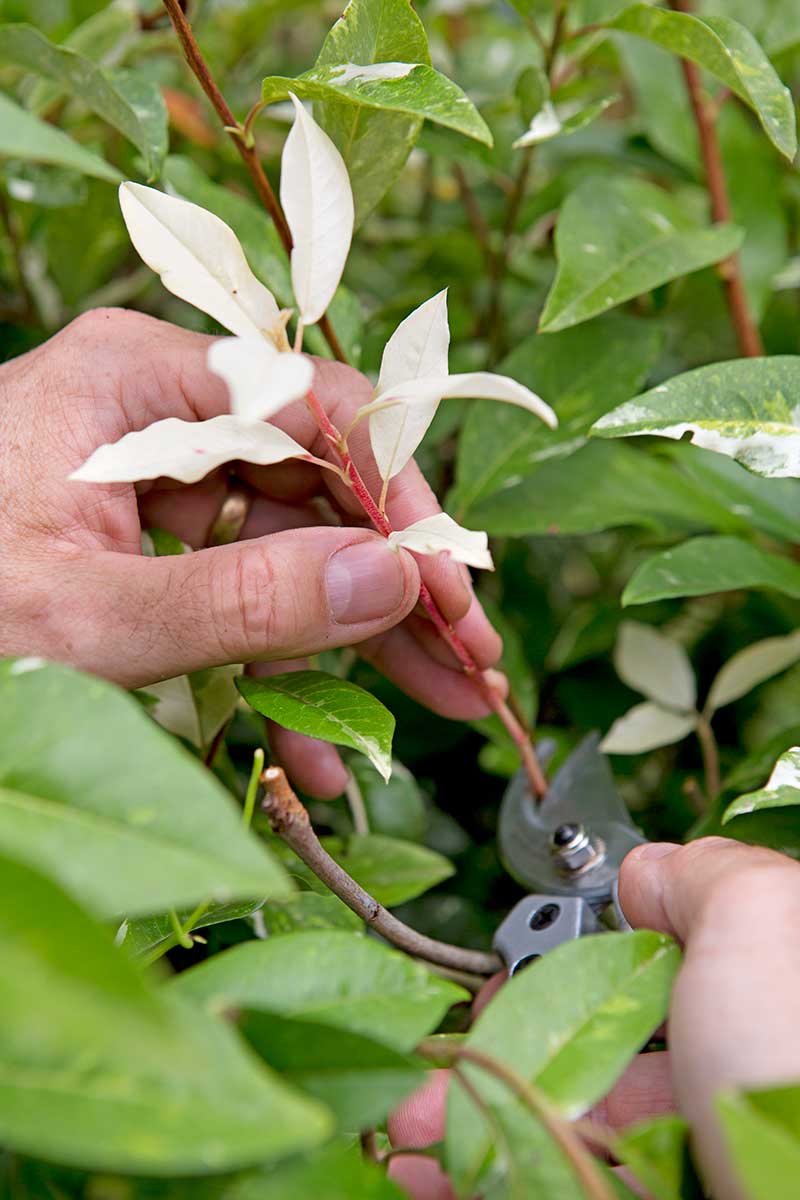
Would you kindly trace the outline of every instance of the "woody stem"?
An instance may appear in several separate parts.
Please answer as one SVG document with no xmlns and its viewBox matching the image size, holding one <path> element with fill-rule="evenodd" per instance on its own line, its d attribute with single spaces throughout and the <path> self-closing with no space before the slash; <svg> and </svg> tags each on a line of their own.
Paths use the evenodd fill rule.
<svg viewBox="0 0 800 1200">
<path fill-rule="evenodd" d="M 419 601 L 439 635 L 452 651 L 464 674 L 472 680 L 490 709 L 497 715 L 517 748 L 534 796 L 541 798 L 547 790 L 547 783 L 529 736 L 485 673 L 479 666 L 450 623 L 444 617 L 425 583 L 420 582 Z M 309 391 L 306 397 L 307 403 L 324 437 L 341 461 L 345 480 L 368 517 L 378 532 L 388 538 L 393 531 L 390 521 L 373 498 L 353 460 L 344 437 L 330 419 L 313 391 Z"/>
</svg>

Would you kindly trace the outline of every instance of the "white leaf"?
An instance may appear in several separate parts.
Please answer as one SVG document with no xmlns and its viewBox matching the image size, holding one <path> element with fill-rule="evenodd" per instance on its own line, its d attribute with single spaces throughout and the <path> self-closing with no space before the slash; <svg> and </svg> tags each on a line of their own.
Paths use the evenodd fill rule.
<svg viewBox="0 0 800 1200">
<path fill-rule="evenodd" d="M 523 148 L 549 139 L 557 135 L 563 128 L 562 122 L 551 101 L 546 101 L 539 112 L 534 116 L 527 131 L 512 144 L 514 149 Z"/>
<path fill-rule="evenodd" d="M 446 288 L 414 310 L 397 328 L 385 346 L 377 389 L 380 394 L 411 379 L 448 376 L 448 357 L 450 336 L 447 313 L 447 293 Z M 414 454 L 435 415 L 439 401 L 439 396 L 412 407 L 396 405 L 388 407 L 375 414 L 370 423 L 371 442 L 381 476 L 385 480 L 390 479 L 402 469 Z"/>
<path fill-rule="evenodd" d="M 439 513 L 418 521 L 400 531 L 393 531 L 387 540 L 391 546 L 401 546 L 413 552 L 426 555 L 445 553 L 455 560 L 479 568 L 493 570 L 494 566 L 488 546 L 488 536 L 485 532 L 466 530 L 445 513 Z"/>
<path fill-rule="evenodd" d="M 614 655 L 614 664 L 620 678 L 631 687 L 651 699 L 678 711 L 684 712 L 693 709 L 696 701 L 696 681 L 689 659 L 683 647 L 650 626 L 626 620 L 621 624 Z"/>
<path fill-rule="evenodd" d="M 405 454 L 412 442 L 411 433 L 407 438 L 404 426 L 398 439 L 396 426 L 390 426 L 384 421 L 383 414 L 403 406 L 416 408 L 423 405 L 423 413 L 432 405 L 434 413 L 439 400 L 450 398 L 485 398 L 511 403 L 527 409 L 539 417 L 553 429 L 558 423 L 554 412 L 541 398 L 511 378 L 484 372 L 473 372 L 463 374 L 436 376 L 406 380 L 389 388 L 358 411 L 358 418 L 370 417 L 370 432 L 372 448 L 384 479 L 391 478 L 400 471 L 416 448 L 416 444 Z M 380 414 L 379 420 L 375 421 L 375 414 Z"/>
<path fill-rule="evenodd" d="M 711 687 L 706 704 L 707 711 L 711 712 L 743 696 L 759 684 L 786 669 L 800 659 L 800 630 L 790 635 L 765 639 L 751 645 L 734 655 L 719 671 Z"/>
<path fill-rule="evenodd" d="M 274 297 L 252 273 L 238 239 L 229 226 L 213 214 L 194 204 L 140 184 L 125 182 L 119 188 L 120 207 L 132 242 L 145 263 L 160 276 L 164 286 L 174 294 L 205 312 L 233 333 L 251 337 L 261 336 L 278 322 L 279 312 Z"/>
<path fill-rule="evenodd" d="M 311 360 L 299 354 L 278 351 L 272 342 L 264 338 L 222 338 L 212 343 L 209 349 L 207 359 L 209 369 L 227 384 L 231 401 L 231 413 L 249 421 L 258 421 L 272 416 L 287 404 L 304 396 L 311 387 L 314 369 Z"/>
<path fill-rule="evenodd" d="M 353 197 L 346 167 L 335 145 L 307 112 L 295 95 L 291 94 L 296 114 L 293 126 L 285 142 L 282 157 L 280 198 L 294 243 L 291 258 L 292 283 L 301 318 L 305 324 L 313 324 L 323 316 L 338 286 L 347 258 L 353 233 L 354 215 Z"/>
<path fill-rule="evenodd" d="M 158 421 L 141 431 L 128 433 L 115 443 L 100 446 L 82 466 L 69 477 L 73 480 L 98 483 L 131 482 L 167 477 L 186 483 L 196 482 L 223 463 L 238 460 L 267 466 L 291 458 L 308 458 L 308 452 L 284 432 L 269 424 L 255 423 L 230 415 L 222 415 L 203 422 L 188 422 L 173 418 Z"/>
<path fill-rule="evenodd" d="M 383 353 L 377 390 L 379 394 L 410 379 L 448 375 L 448 357 L 450 337 L 447 310 L 447 288 L 423 303 L 401 322 L 387 342 Z"/>
<path fill-rule="evenodd" d="M 615 721 L 600 747 L 604 753 L 627 754 L 641 753 L 679 741 L 695 728 L 696 718 L 691 715 L 672 712 L 654 703 L 643 703 L 633 707 L 624 715 Z"/>
</svg>

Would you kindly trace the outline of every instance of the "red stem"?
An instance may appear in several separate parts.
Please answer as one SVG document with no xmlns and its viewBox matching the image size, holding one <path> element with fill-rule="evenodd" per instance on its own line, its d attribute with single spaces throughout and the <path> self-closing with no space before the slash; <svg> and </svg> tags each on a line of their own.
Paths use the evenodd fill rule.
<svg viewBox="0 0 800 1200">
<path fill-rule="evenodd" d="M 419 601 L 439 634 L 452 651 L 465 675 L 472 679 L 489 707 L 499 718 L 517 747 L 534 796 L 541 798 L 547 792 L 547 783 L 528 735 L 503 698 L 492 685 L 456 632 L 441 612 L 425 583 L 420 582 Z M 363 510 L 378 531 L 386 538 L 394 531 L 388 519 L 375 502 L 353 460 L 343 437 L 333 424 L 313 391 L 309 391 L 306 398 L 309 408 L 326 440 L 340 458 L 346 479 Z"/>
</svg>

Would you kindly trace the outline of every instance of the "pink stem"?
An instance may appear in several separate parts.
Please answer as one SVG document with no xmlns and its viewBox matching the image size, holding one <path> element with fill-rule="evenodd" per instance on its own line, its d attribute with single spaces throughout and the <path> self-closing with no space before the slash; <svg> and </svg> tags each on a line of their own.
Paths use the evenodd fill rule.
<svg viewBox="0 0 800 1200">
<path fill-rule="evenodd" d="M 419 601 L 439 634 L 452 651 L 465 675 L 472 679 L 489 707 L 499 718 L 517 747 L 534 795 L 540 798 L 547 792 L 547 783 L 528 735 L 503 698 L 492 685 L 485 672 L 480 669 L 471 654 L 449 622 L 445 619 L 425 583 L 420 582 Z M 386 538 L 392 533 L 392 526 L 371 495 L 352 458 L 340 432 L 333 424 L 313 391 L 309 391 L 306 398 L 309 408 L 326 440 L 340 458 L 346 479 L 365 513 L 379 532 Z"/>
</svg>

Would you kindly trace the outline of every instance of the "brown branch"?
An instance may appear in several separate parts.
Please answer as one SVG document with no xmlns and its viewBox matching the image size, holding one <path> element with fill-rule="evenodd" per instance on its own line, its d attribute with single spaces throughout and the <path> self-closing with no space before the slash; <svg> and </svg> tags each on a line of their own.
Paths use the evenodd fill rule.
<svg viewBox="0 0 800 1200">
<path fill-rule="evenodd" d="M 190 25 L 178 0 L 162 0 L 180 42 L 186 61 L 215 110 L 225 130 L 229 135 L 251 177 L 261 202 L 273 221 L 287 255 L 292 251 L 292 236 L 282 210 L 251 141 L 229 107 L 212 74 L 201 52 Z M 347 356 L 326 315 L 319 322 L 319 326 L 334 356 L 341 362 L 347 362 Z"/>
<path fill-rule="evenodd" d="M 556 1111 L 544 1094 L 505 1063 L 468 1045 L 447 1046 L 446 1053 L 452 1061 L 472 1063 L 501 1081 L 543 1126 L 569 1163 L 574 1175 L 588 1200 L 614 1200 L 615 1193 L 600 1171 L 598 1164 L 571 1124 Z M 435 1039 L 425 1039 L 417 1048 L 417 1052 L 430 1060 L 441 1061 L 443 1050 Z"/>
<path fill-rule="evenodd" d="M 262 805 L 273 829 L 316 876 L 355 913 L 378 933 L 399 948 L 416 957 L 445 966 L 475 974 L 490 975 L 503 968 L 497 955 L 464 949 L 430 938 L 413 930 L 390 913 L 362 888 L 324 849 L 314 831 L 307 812 L 290 785 L 282 768 L 273 766 L 263 771 L 262 778 L 266 793 Z"/>
<path fill-rule="evenodd" d="M 681 58 L 681 64 L 698 134 L 710 200 L 712 218 L 715 223 L 730 222 L 731 210 L 724 167 L 717 133 L 715 108 L 704 94 L 700 70 L 695 63 Z M 716 267 L 724 284 L 729 308 L 741 354 L 750 357 L 763 355 L 764 349 L 758 327 L 751 312 L 743 280 L 739 254 L 734 254 Z M 688 13 L 692 10 L 688 0 L 669 0 L 671 8 L 678 12 Z"/>
<path fill-rule="evenodd" d="M 492 253 L 490 241 L 490 230 L 476 197 L 460 164 L 456 163 L 453 167 L 453 174 L 458 188 L 461 201 L 471 229 L 482 251 L 487 262 L 491 265 L 492 259 Z"/>
<path fill-rule="evenodd" d="M 721 783 L 721 778 L 718 745 L 710 721 L 707 716 L 703 714 L 698 719 L 695 731 L 700 745 L 703 762 L 705 791 L 709 801 L 713 802 L 719 794 Z"/>
</svg>

